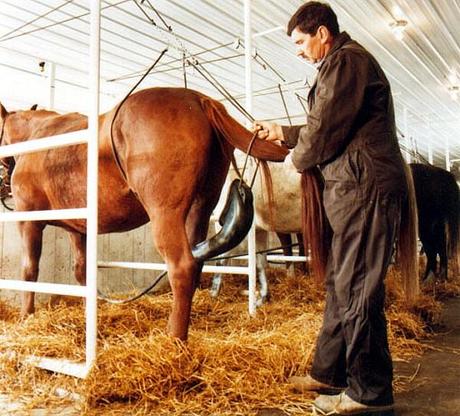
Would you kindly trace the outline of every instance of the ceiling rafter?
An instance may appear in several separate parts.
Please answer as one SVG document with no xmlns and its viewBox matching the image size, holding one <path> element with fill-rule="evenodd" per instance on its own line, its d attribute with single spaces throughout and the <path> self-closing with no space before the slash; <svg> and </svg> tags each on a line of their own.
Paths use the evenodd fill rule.
<svg viewBox="0 0 460 416">
<path fill-rule="evenodd" d="M 337 12 L 341 26 L 374 54 L 386 72 L 394 91 L 396 115 L 399 126 L 403 124 L 405 110 L 409 115 L 407 136 L 412 136 L 423 154 L 431 145 L 437 165 L 445 164 L 445 143 L 449 142 L 452 159 L 460 158 L 460 142 L 457 137 L 460 126 L 460 105 L 449 97 L 447 78 L 450 66 L 460 71 L 460 30 L 457 23 L 460 18 L 460 0 L 327 0 Z M 137 74 L 138 78 L 168 43 L 182 45 L 208 63 L 205 68 L 243 103 L 244 97 L 244 58 L 236 57 L 230 60 L 224 57 L 236 55 L 232 42 L 243 34 L 243 0 L 155 0 L 152 4 L 173 28 L 174 35 L 168 34 L 153 10 L 144 2 L 143 9 L 160 27 L 153 26 L 132 0 L 103 0 L 101 69 L 104 106 L 110 108 L 124 95 L 136 79 L 117 79 L 127 74 Z M 39 59 L 57 63 L 57 107 L 68 110 L 78 103 L 78 111 L 84 111 L 84 104 L 75 96 L 85 97 L 87 81 L 88 9 L 86 0 L 74 0 L 68 4 L 63 0 L 0 0 L 5 7 L 0 8 L 3 34 L 29 22 L 20 32 L 27 32 L 30 27 L 36 31 L 0 44 L 1 70 L 7 76 L 22 73 L 31 84 L 35 77 L 43 88 L 46 74 L 39 74 L 37 65 L 32 62 Z M 258 54 L 287 81 L 281 84 L 289 114 L 298 124 L 305 121 L 305 112 L 296 94 L 309 89 L 300 80 L 313 80 L 317 70 L 295 57 L 294 48 L 284 30 L 266 31 L 273 27 L 284 27 L 292 14 L 304 0 L 253 0 L 253 33 L 266 33 L 253 39 Z M 258 118 L 272 118 L 285 123 L 286 114 L 277 89 L 279 78 L 275 73 L 258 65 L 253 65 L 254 115 Z M 142 87 L 157 86 L 180 86 L 184 84 L 180 52 L 171 48 L 158 71 L 144 80 Z M 408 18 L 406 40 L 401 43 L 393 38 L 389 25 L 396 17 L 392 12 L 397 5 Z M 187 85 L 226 102 L 217 91 L 192 68 L 187 67 Z M 0 99 L 11 97 L 19 91 L 29 92 L 33 86 L 15 89 L 7 82 L 0 84 Z M 26 102 L 26 96 L 17 98 L 16 102 Z M 229 111 L 238 118 L 231 107 L 227 105 Z M 48 29 L 38 29 L 53 23 Z M 366 23 L 373 20 L 372 28 Z"/>
</svg>

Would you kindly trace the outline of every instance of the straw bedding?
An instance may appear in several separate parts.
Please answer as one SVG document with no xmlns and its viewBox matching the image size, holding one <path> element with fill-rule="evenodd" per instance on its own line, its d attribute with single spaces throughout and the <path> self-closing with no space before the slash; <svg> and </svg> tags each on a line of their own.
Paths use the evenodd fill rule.
<svg viewBox="0 0 460 416">
<path fill-rule="evenodd" d="M 112 414 L 149 415 L 250 415 L 265 407 L 275 407 L 293 415 L 305 412 L 312 396 L 293 394 L 285 380 L 291 375 L 305 373 L 309 368 L 317 332 L 320 328 L 324 303 L 323 289 L 307 276 L 288 277 L 281 270 L 271 270 L 269 277 L 272 301 L 259 309 L 256 318 L 248 317 L 247 298 L 240 292 L 246 287 L 245 278 L 227 276 L 223 293 L 214 301 L 205 289 L 198 290 L 194 299 L 189 342 L 182 343 L 167 336 L 164 331 L 171 303 L 171 294 L 144 297 L 132 304 L 118 306 L 101 302 L 99 308 L 98 358 L 97 367 L 86 380 L 76 380 L 70 377 L 48 373 L 22 363 L 22 357 L 30 354 L 84 360 L 84 314 L 81 300 L 51 302 L 45 307 L 39 308 L 36 314 L 19 323 L 17 310 L 0 300 L 0 394 L 12 394 L 29 407 L 38 405 L 52 407 L 73 401 L 72 397 L 55 394 L 57 389 L 76 393 L 83 399 L 78 402 L 80 415 Z M 419 354 L 427 347 L 419 342 L 430 335 L 430 326 L 436 323 L 441 309 L 440 303 L 431 295 L 443 296 L 460 293 L 460 283 L 454 280 L 447 284 L 428 288 L 428 294 L 422 295 L 416 307 L 409 310 L 398 288 L 396 272 L 390 271 L 388 276 L 387 313 L 389 336 L 393 358 L 406 359 Z M 396 389 L 404 389 L 404 383 L 400 380 L 395 385 Z"/>
</svg>

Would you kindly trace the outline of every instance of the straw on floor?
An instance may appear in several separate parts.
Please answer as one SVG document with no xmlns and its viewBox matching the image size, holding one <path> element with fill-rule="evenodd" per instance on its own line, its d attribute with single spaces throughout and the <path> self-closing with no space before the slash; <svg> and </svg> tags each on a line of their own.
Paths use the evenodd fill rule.
<svg viewBox="0 0 460 416">
<path fill-rule="evenodd" d="M 131 304 L 119 306 L 101 302 L 99 306 L 98 363 L 88 379 L 83 381 L 33 368 L 22 363 L 23 356 L 32 354 L 84 360 L 84 313 L 81 301 L 53 302 L 38 309 L 35 315 L 18 324 L 18 312 L 10 305 L 0 301 L 0 393 L 12 394 L 31 408 L 38 405 L 52 407 L 74 400 L 70 396 L 56 395 L 56 389 L 77 393 L 82 399 L 79 404 L 81 415 L 126 414 L 127 405 L 131 415 L 163 414 L 168 415 L 250 415 L 265 407 L 276 407 L 294 415 L 303 413 L 309 406 L 312 396 L 294 394 L 286 381 L 289 376 L 304 373 L 309 369 L 316 336 L 321 324 L 324 295 L 322 287 L 308 276 L 287 277 L 284 271 L 272 270 L 269 277 L 272 301 L 260 308 L 253 319 L 247 315 L 247 299 L 241 292 L 247 285 L 242 277 L 226 277 L 223 291 L 217 300 L 212 299 L 206 289 L 198 290 L 194 298 L 190 338 L 185 344 L 166 336 L 165 329 L 171 302 L 171 294 L 145 297 Z M 387 279 L 387 317 L 392 354 L 395 359 L 407 359 L 422 352 L 426 346 L 420 342 L 430 336 L 430 326 L 437 321 L 442 306 L 433 296 L 432 288 L 420 298 L 416 307 L 409 309 L 399 289 L 397 272 L 391 270 Z M 450 280 L 445 289 L 440 285 L 436 285 L 436 294 L 460 293 L 460 282 Z M 394 386 L 404 390 L 404 382 L 400 380 Z"/>
</svg>

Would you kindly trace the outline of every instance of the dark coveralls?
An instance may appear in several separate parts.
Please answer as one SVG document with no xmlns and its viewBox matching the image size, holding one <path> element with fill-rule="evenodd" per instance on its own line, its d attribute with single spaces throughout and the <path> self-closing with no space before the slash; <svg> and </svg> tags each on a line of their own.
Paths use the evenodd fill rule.
<svg viewBox="0 0 460 416">
<path fill-rule="evenodd" d="M 392 254 L 393 247 L 400 220 L 401 203 L 407 196 L 407 186 L 402 157 L 397 140 L 392 98 L 389 83 L 375 58 L 343 31 L 337 38 L 320 66 L 316 81 L 309 94 L 309 112 L 306 126 L 282 127 L 286 144 L 294 149 L 292 153 L 293 164 L 300 171 L 319 165 L 325 181 L 323 200 L 326 214 L 333 231 L 332 245 L 327 266 L 327 294 L 323 325 L 319 335 L 311 374 L 313 378 L 331 385 L 347 387 L 346 394 L 357 402 L 369 405 L 385 405 L 393 403 L 392 384 L 393 369 L 388 345 L 384 304 L 384 279 Z"/>
</svg>

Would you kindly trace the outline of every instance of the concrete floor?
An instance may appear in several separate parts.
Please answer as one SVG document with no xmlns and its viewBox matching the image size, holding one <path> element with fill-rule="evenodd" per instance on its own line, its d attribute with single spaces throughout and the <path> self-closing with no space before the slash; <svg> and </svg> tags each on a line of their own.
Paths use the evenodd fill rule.
<svg viewBox="0 0 460 416">
<path fill-rule="evenodd" d="M 395 370 L 396 374 L 411 376 L 419 369 L 412 383 L 414 387 L 410 390 L 396 396 L 397 416 L 458 416 L 460 412 L 460 298 L 454 298 L 446 302 L 442 320 L 442 324 L 436 336 L 430 343 L 436 350 L 425 353 L 421 358 L 415 359 L 408 363 L 397 363 Z"/>
</svg>

